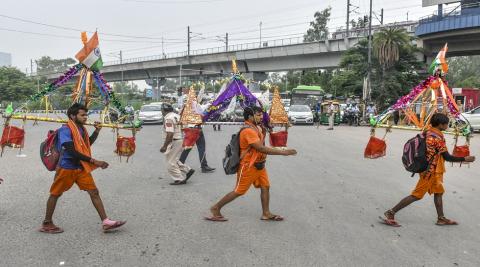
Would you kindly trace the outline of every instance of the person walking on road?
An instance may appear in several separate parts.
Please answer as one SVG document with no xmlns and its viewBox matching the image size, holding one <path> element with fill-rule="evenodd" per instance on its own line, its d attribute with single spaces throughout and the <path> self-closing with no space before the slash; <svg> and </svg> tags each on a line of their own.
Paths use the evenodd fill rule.
<svg viewBox="0 0 480 267">
<path fill-rule="evenodd" d="M 283 155 L 285 156 L 297 154 L 296 150 L 290 149 L 281 150 L 265 146 L 265 137 L 266 131 L 261 125 L 263 114 L 262 108 L 254 106 L 245 108 L 244 111 L 245 127 L 241 130 L 239 135 L 240 151 L 240 162 L 237 173 L 237 182 L 234 190 L 223 197 L 220 201 L 210 208 L 211 216 L 204 218 L 211 221 L 228 221 L 221 213 L 221 209 L 227 204 L 246 193 L 252 184 L 261 190 L 261 195 L 262 213 L 261 220 L 276 221 L 282 221 L 283 217 L 270 213 L 269 204 L 270 197 L 269 192 L 270 185 L 268 176 L 265 165 L 267 155 Z"/>
<path fill-rule="evenodd" d="M 333 130 L 334 128 L 334 124 L 335 112 L 335 104 L 334 106 L 333 101 L 328 101 L 328 105 L 327 112 L 329 120 L 329 128 L 326 130 Z"/>
<path fill-rule="evenodd" d="M 398 204 L 384 213 L 385 217 L 384 222 L 393 226 L 399 226 L 394 217 L 397 212 L 414 202 L 422 199 L 427 192 L 434 195 L 434 202 L 438 216 L 436 225 L 457 225 L 457 222 L 446 218 L 443 211 L 443 202 L 442 198 L 444 191 L 443 180 L 443 176 L 445 172 L 445 161 L 454 162 L 475 162 L 475 156 L 459 157 L 455 157 L 449 154 L 447 149 L 445 140 L 442 131 L 448 129 L 449 119 L 445 114 L 437 113 L 432 116 L 430 123 L 432 125 L 426 133 L 427 152 L 426 150 L 427 160 L 430 164 L 427 171 L 420 174 L 420 178 L 415 188 L 410 195 L 401 200 Z"/>
<path fill-rule="evenodd" d="M 164 117 L 164 129 L 166 133 L 166 137 L 163 145 L 159 151 L 165 155 L 168 173 L 174 181 L 169 185 L 179 185 L 186 184 L 188 180 L 193 174 L 194 170 L 182 163 L 179 159 L 183 149 L 183 142 L 182 135 L 179 123 L 180 119 L 179 115 L 175 113 L 173 107 L 169 104 L 163 103 L 161 107 L 162 113 Z"/>
<path fill-rule="evenodd" d="M 69 120 L 67 124 L 62 126 L 58 131 L 57 136 L 57 149 L 61 151 L 61 155 L 53 183 L 50 190 L 50 196 L 47 202 L 46 213 L 45 218 L 39 231 L 53 234 L 58 233 L 62 233 L 63 229 L 55 225 L 52 219 L 57 201 L 63 193 L 67 191 L 76 183 L 81 190 L 87 191 L 102 221 L 102 227 L 104 231 L 115 229 L 125 224 L 125 221 L 114 221 L 109 219 L 106 214 L 102 200 L 91 173 L 94 170 L 99 167 L 103 169 L 108 168 L 109 164 L 103 161 L 96 160 L 91 157 L 91 146 L 97 138 L 101 129 L 98 122 L 95 123 L 95 130 L 90 137 L 84 126 L 88 117 L 87 113 L 88 109 L 84 106 L 78 103 L 73 105 L 68 109 L 67 113 Z"/>
</svg>

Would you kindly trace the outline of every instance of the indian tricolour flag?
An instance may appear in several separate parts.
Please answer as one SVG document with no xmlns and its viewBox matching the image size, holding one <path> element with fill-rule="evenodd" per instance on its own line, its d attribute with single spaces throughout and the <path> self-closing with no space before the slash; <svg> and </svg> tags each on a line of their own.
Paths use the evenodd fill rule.
<svg viewBox="0 0 480 267">
<path fill-rule="evenodd" d="M 80 51 L 76 54 L 76 58 L 83 64 L 90 69 L 98 71 L 99 69 L 103 67 L 103 63 L 99 47 L 99 44 L 97 32 L 95 32 L 93 36 L 88 41 Z"/>
<path fill-rule="evenodd" d="M 448 65 L 445 58 L 446 58 L 446 54 L 448 49 L 448 47 L 446 43 L 445 45 L 439 52 L 437 56 L 430 66 L 429 69 L 429 74 L 430 72 L 433 76 L 437 70 L 438 69 L 440 69 L 443 74 L 446 74 L 448 71 Z"/>
</svg>

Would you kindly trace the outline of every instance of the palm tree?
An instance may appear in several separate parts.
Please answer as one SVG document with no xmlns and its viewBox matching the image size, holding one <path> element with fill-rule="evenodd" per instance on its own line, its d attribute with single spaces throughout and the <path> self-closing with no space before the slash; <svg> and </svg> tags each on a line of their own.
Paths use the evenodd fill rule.
<svg viewBox="0 0 480 267">
<path fill-rule="evenodd" d="M 385 70 L 395 65 L 398 61 L 400 57 L 400 48 L 410 42 L 410 37 L 407 33 L 404 28 L 395 28 L 391 27 L 382 29 L 374 35 L 373 45 L 374 51 L 374 55 Z"/>
</svg>

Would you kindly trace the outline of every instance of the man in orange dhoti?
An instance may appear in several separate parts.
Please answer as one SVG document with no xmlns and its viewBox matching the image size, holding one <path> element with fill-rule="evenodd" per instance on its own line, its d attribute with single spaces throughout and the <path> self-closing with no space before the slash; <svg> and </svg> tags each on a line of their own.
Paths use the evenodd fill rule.
<svg viewBox="0 0 480 267">
<path fill-rule="evenodd" d="M 97 188 L 91 174 L 93 170 L 99 167 L 105 169 L 109 166 L 106 162 L 97 160 L 92 158 L 90 145 L 94 143 L 100 131 L 101 127 L 96 123 L 94 133 L 89 137 L 86 129 L 84 126 L 88 117 L 86 107 L 80 104 L 74 104 L 68 109 L 67 113 L 69 120 L 68 124 L 63 126 L 58 130 L 57 137 L 57 148 L 61 153 L 61 157 L 56 171 L 55 178 L 50 190 L 50 196 L 47 202 L 47 205 L 45 218 L 39 231 L 46 233 L 62 233 L 63 229 L 55 225 L 52 219 L 58 198 L 67 191 L 76 183 L 80 189 L 88 192 L 93 204 L 97 211 L 102 221 L 102 226 L 104 231 L 112 230 L 125 224 L 125 221 L 116 221 L 110 220 L 107 216 Z"/>
<path fill-rule="evenodd" d="M 427 133 L 426 141 L 427 145 L 427 149 L 426 153 L 428 162 L 431 162 L 427 171 L 420 174 L 419 180 L 415 188 L 410 195 L 401 200 L 396 206 L 384 213 L 385 217 L 385 223 L 394 226 L 399 226 L 394 217 L 397 212 L 414 202 L 422 199 L 427 192 L 434 195 L 434 202 L 438 216 L 436 225 L 457 225 L 457 222 L 448 219 L 444 216 L 443 207 L 443 202 L 442 197 L 444 192 L 443 181 L 443 176 L 445 172 L 445 161 L 454 162 L 473 162 L 476 158 L 472 156 L 464 157 L 455 157 L 449 154 L 447 150 L 445 140 L 442 131 L 448 129 L 449 119 L 444 113 L 437 113 L 432 116 L 430 122 L 431 126 Z"/>
<path fill-rule="evenodd" d="M 244 109 L 245 128 L 241 130 L 239 138 L 240 144 L 240 165 L 237 172 L 237 182 L 234 190 L 226 195 L 217 203 L 211 207 L 211 216 L 204 218 L 211 221 L 228 221 L 221 213 L 221 208 L 235 199 L 245 194 L 252 185 L 257 188 L 260 188 L 261 194 L 262 213 L 261 220 L 272 221 L 282 221 L 283 217 L 270 213 L 269 204 L 270 197 L 269 192 L 270 184 L 265 165 L 267 155 L 284 155 L 282 156 L 295 155 L 297 152 L 293 149 L 277 149 L 265 146 L 264 140 L 266 131 L 261 127 L 261 123 L 263 115 L 262 109 L 258 107 L 248 107 Z"/>
</svg>

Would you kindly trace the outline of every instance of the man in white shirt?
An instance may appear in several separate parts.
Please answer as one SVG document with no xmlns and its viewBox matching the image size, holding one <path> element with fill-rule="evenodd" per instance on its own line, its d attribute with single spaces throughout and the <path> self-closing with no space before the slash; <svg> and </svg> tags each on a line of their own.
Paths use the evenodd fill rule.
<svg viewBox="0 0 480 267">
<path fill-rule="evenodd" d="M 334 124 L 335 112 L 335 104 L 334 106 L 333 101 L 328 101 L 328 107 L 327 111 L 329 118 L 329 128 L 326 130 L 333 130 Z"/>
<path fill-rule="evenodd" d="M 183 150 L 183 141 L 182 137 L 181 128 L 179 124 L 180 119 L 179 115 L 175 113 L 173 108 L 170 104 L 164 103 L 161 108 L 164 119 L 164 127 L 166 134 L 166 136 L 164 144 L 160 150 L 160 152 L 165 154 L 168 172 L 174 181 L 169 185 L 180 185 L 185 184 L 192 175 L 195 171 L 183 163 L 179 159 L 181 154 Z"/>
</svg>

